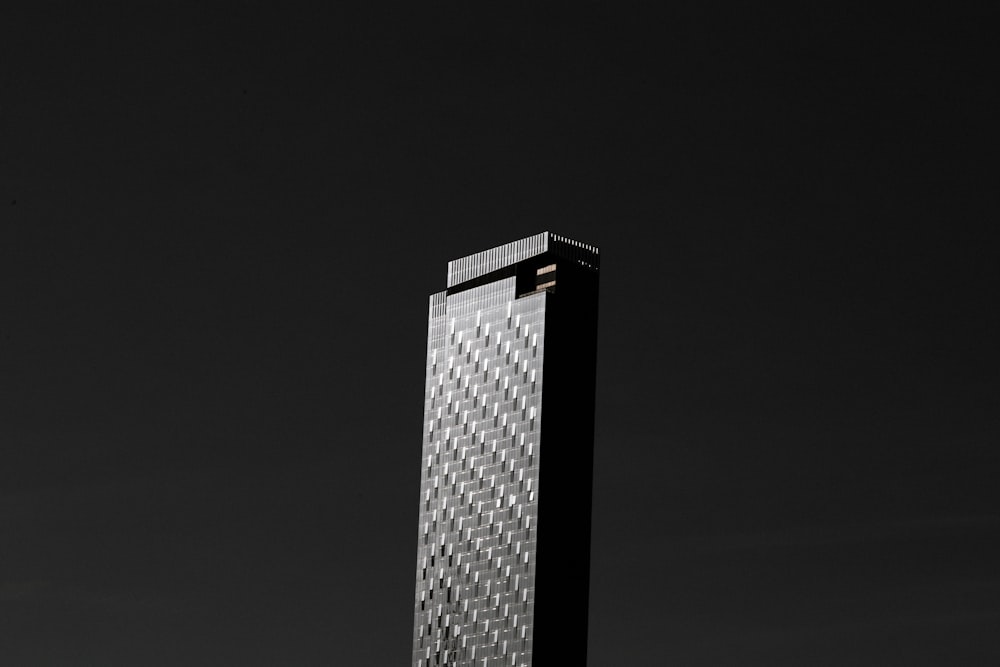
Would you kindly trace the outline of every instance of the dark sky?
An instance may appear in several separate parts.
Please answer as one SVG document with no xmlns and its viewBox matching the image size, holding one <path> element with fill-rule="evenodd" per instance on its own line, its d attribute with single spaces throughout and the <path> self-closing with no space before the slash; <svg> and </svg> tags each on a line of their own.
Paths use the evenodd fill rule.
<svg viewBox="0 0 1000 667">
<path fill-rule="evenodd" d="M 23 667 L 406 665 L 410 648 L 427 294 L 444 288 L 446 261 L 547 229 L 601 246 L 603 257 L 589 665 L 863 666 L 1000 665 L 1000 394 L 997 223 L 998 74 L 990 51 L 998 15 L 994 9 L 889 12 L 839 5 L 797 10 L 676 4 L 656 10 L 580 1 L 558 5 L 534 3 L 280 6 L 77 3 L 0 9 L 0 664 Z"/>
</svg>

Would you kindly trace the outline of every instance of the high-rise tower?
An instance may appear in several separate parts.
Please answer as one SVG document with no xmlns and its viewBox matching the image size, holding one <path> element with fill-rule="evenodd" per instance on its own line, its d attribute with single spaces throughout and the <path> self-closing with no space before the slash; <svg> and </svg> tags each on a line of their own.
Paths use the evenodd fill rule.
<svg viewBox="0 0 1000 667">
<path fill-rule="evenodd" d="M 412 666 L 513 667 L 585 666 L 586 662 L 599 259 L 598 248 L 547 232 L 449 262 L 447 289 L 430 297 L 420 492 Z"/>
</svg>

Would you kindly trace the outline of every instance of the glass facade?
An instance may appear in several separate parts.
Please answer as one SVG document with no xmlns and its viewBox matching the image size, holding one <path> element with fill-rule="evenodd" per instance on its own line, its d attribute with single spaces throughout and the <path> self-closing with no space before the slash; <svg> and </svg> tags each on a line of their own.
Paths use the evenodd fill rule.
<svg viewBox="0 0 1000 667">
<path fill-rule="evenodd" d="M 598 249 L 547 232 L 448 263 L 448 289 L 430 297 L 422 444 L 412 666 L 536 667 L 558 658 L 565 662 L 585 658 L 596 341 Z M 572 631 L 556 629 L 568 621 Z"/>
</svg>

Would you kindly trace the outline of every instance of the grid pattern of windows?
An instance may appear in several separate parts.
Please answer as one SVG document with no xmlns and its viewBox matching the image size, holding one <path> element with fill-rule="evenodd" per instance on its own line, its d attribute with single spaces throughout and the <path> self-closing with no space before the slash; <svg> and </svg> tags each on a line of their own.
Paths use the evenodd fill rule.
<svg viewBox="0 0 1000 667">
<path fill-rule="evenodd" d="M 538 494 L 538 465 L 546 291 L 517 300 L 514 277 L 445 297 L 444 308 L 432 309 L 429 330 L 418 542 L 416 604 L 413 652 L 413 666 L 465 665 L 529 667 L 531 660 Z"/>
</svg>

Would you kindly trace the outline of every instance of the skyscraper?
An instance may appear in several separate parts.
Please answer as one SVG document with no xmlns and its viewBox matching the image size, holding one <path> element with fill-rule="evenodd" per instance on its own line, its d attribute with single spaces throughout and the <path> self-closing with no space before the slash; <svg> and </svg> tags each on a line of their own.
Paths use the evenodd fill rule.
<svg viewBox="0 0 1000 667">
<path fill-rule="evenodd" d="M 546 232 L 449 262 L 447 289 L 430 297 L 420 491 L 412 666 L 543 667 L 586 664 L 599 257 L 598 248 Z"/>
</svg>

